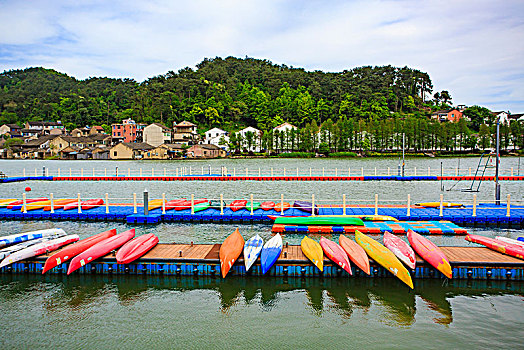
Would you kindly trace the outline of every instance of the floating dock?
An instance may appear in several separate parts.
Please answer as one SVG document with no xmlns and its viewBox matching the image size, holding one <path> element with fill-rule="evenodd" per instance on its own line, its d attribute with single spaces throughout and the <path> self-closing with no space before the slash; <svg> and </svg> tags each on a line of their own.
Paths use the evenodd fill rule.
<svg viewBox="0 0 524 350">
<path fill-rule="evenodd" d="M 114 274 L 188 276 L 213 276 L 220 278 L 220 271 L 219 254 L 220 244 L 159 244 L 140 259 L 133 263 L 125 265 L 117 264 L 114 254 L 110 254 L 94 262 L 87 264 L 74 273 L 85 274 Z M 481 247 L 440 247 L 447 256 L 453 269 L 453 275 L 455 279 L 505 280 L 524 281 L 524 261 Z M 369 276 L 353 265 L 352 269 L 354 277 L 350 277 L 347 273 L 329 260 L 324 259 L 324 269 L 322 273 L 306 259 L 301 250 L 300 246 L 285 244 L 281 255 L 274 266 L 264 276 L 297 277 L 337 277 L 344 278 L 365 277 L 393 277 L 390 273 L 370 260 L 372 274 Z M 33 259 L 16 263 L 4 268 L 0 269 L 0 273 L 30 273 L 41 274 L 43 265 L 48 256 L 44 255 Z M 417 254 L 417 268 L 411 272 L 413 278 L 445 278 L 442 274 L 424 261 Z M 261 276 L 261 270 L 259 259 L 253 266 L 250 271 L 246 273 L 243 259 L 239 258 L 227 276 Z M 65 263 L 47 272 L 54 274 L 65 274 L 69 264 Z"/>
<path fill-rule="evenodd" d="M 332 176 L 328 175 L 322 176 L 258 176 L 204 175 L 164 176 L 122 176 L 33 176 L 11 177 L 0 179 L 0 183 L 4 183 L 30 181 L 474 181 L 494 181 L 496 176 L 467 176 L 459 175 L 455 176 L 451 175 L 447 176 L 420 176 L 416 175 L 410 176 L 379 175 L 351 176 Z M 499 176 L 499 181 L 524 181 L 524 176 L 507 175 Z"/>
</svg>

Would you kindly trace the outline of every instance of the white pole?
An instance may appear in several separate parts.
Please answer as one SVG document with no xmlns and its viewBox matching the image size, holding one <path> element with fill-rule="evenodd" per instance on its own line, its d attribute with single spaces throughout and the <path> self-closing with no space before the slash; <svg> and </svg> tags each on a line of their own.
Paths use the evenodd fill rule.
<svg viewBox="0 0 524 350">
<path fill-rule="evenodd" d="M 375 215 L 378 215 L 378 194 L 375 194 Z"/>
<path fill-rule="evenodd" d="M 508 194 L 507 197 L 507 208 L 506 217 L 510 217 L 510 194 Z"/>
<path fill-rule="evenodd" d="M 429 166 L 428 168 L 428 176 L 432 175 L 431 174 L 431 171 Z"/>
<path fill-rule="evenodd" d="M 471 176 L 471 167 L 469 167 L 469 176 Z"/>
<path fill-rule="evenodd" d="M 284 215 L 284 196 L 285 195 L 281 194 L 281 215 Z"/>
<path fill-rule="evenodd" d="M 105 209 L 107 215 L 109 212 L 109 197 L 108 193 L 105 193 Z"/>
<path fill-rule="evenodd" d="M 407 216 L 410 217 L 410 194 L 408 194 L 407 205 Z"/>
<path fill-rule="evenodd" d="M 82 213 L 81 208 L 81 197 L 79 192 L 77 195 L 78 210 L 77 208 L 77 212 L 79 213 Z"/>
<path fill-rule="evenodd" d="M 49 170 L 46 166 L 46 168 L 45 172 L 46 176 L 49 176 Z"/>
<path fill-rule="evenodd" d="M 377 167 L 375 167 L 375 177 L 377 174 Z"/>
<path fill-rule="evenodd" d="M 315 216 L 315 196 L 316 195 L 312 194 L 312 215 L 310 216 Z"/>
<path fill-rule="evenodd" d="M 23 175 L 25 178 L 26 174 L 26 170 L 24 167 L 23 171 Z"/>
<path fill-rule="evenodd" d="M 258 172 L 258 176 L 261 177 L 261 169 L 259 166 Z"/>
<path fill-rule="evenodd" d="M 286 169 L 284 166 L 283 171 L 283 175 L 285 178 L 286 174 Z"/>
<path fill-rule="evenodd" d="M 347 215 L 346 210 L 346 194 L 343 194 L 343 215 L 345 216 Z"/>
<path fill-rule="evenodd" d="M 93 175 L 91 176 L 95 177 L 95 168 L 93 168 Z"/>
<path fill-rule="evenodd" d="M 131 175 L 131 171 L 129 167 L 128 169 L 128 177 L 132 176 Z"/>
<path fill-rule="evenodd" d="M 362 166 L 361 171 L 363 177 L 364 175 L 364 169 Z"/>
<path fill-rule="evenodd" d="M 166 212 L 166 202 L 165 193 L 162 193 L 162 214 L 165 214 Z"/>
<path fill-rule="evenodd" d="M 248 167 L 246 167 L 246 177 L 248 177 L 249 176 Z"/>
<path fill-rule="evenodd" d="M 60 176 L 60 168 L 58 168 L 58 174 L 56 175 Z M 25 169 L 24 168 L 24 170 L 25 170 Z"/>
<path fill-rule="evenodd" d="M 107 168 L 104 168 L 104 176 L 108 177 L 107 176 Z"/>
<path fill-rule="evenodd" d="M 325 169 L 323 166 L 322 171 L 322 176 L 325 176 Z"/>
<path fill-rule="evenodd" d="M 152 173 L 151 175 L 153 178 L 154 174 L 154 168 L 152 168 Z"/>
<path fill-rule="evenodd" d="M 85 176 L 84 175 L 84 170 L 85 169 L 81 168 L 81 177 Z"/>
<path fill-rule="evenodd" d="M 476 217 L 477 200 L 477 196 L 475 193 L 473 196 L 473 209 L 472 216 L 475 217 Z"/>
<path fill-rule="evenodd" d="M 140 169 L 140 175 L 142 178 L 143 175 L 143 171 L 141 167 Z"/>
<path fill-rule="evenodd" d="M 35 167 L 35 177 L 38 176 L 37 173 L 37 169 Z"/>
<path fill-rule="evenodd" d="M 439 216 L 442 217 L 443 215 L 443 194 L 440 194 L 440 207 Z"/>
<path fill-rule="evenodd" d="M 233 177 L 236 177 L 236 167 L 234 167 L 233 170 Z"/>
<path fill-rule="evenodd" d="M 348 176 L 351 176 L 351 170 L 349 166 L 348 169 Z"/>
<path fill-rule="evenodd" d="M 164 170 L 164 177 L 168 176 L 167 175 L 166 170 L 165 166 L 163 170 Z"/>
<path fill-rule="evenodd" d="M 417 169 L 418 168 L 414 167 L 414 176 L 418 175 L 417 174 Z"/>
<path fill-rule="evenodd" d="M 192 166 L 190 166 L 189 169 L 189 175 L 192 175 Z"/>
<path fill-rule="evenodd" d="M 70 167 L 69 171 L 70 169 L 69 174 L 70 178 L 72 175 L 72 170 Z"/>
<path fill-rule="evenodd" d="M 514 176 L 514 169 L 515 168 L 511 167 L 511 176 Z"/>
<path fill-rule="evenodd" d="M 251 208 L 250 215 L 253 215 L 253 194 L 250 195 Z"/>
<path fill-rule="evenodd" d="M 194 194 L 191 194 L 191 213 L 193 216 L 194 212 Z"/>
<path fill-rule="evenodd" d="M 223 194 L 220 194 L 220 215 L 223 215 Z"/>
<path fill-rule="evenodd" d="M 26 193 L 23 193 L 23 202 L 22 211 L 23 213 L 27 213 L 27 202 Z"/>
<path fill-rule="evenodd" d="M 338 168 L 335 168 L 335 176 L 338 176 Z"/>
<path fill-rule="evenodd" d="M 137 214 L 137 197 L 136 193 L 133 193 L 133 208 L 134 206 L 133 213 L 136 214 Z"/>
<path fill-rule="evenodd" d="M 54 213 L 54 198 L 53 193 L 50 193 L 50 213 Z"/>
<path fill-rule="evenodd" d="M 179 174 L 179 170 L 177 166 L 176 171 L 176 175 L 178 178 Z"/>
</svg>

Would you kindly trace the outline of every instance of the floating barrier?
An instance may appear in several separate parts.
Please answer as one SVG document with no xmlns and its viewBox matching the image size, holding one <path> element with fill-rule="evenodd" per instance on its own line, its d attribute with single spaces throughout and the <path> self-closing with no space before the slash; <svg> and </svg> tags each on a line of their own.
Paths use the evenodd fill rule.
<svg viewBox="0 0 524 350">
<path fill-rule="evenodd" d="M 114 255 L 110 254 L 94 262 L 87 264 L 74 273 L 85 274 L 117 274 L 183 276 L 209 276 L 221 278 L 219 255 L 220 244 L 159 244 L 141 258 L 130 264 L 118 264 Z M 454 279 L 524 281 L 524 261 L 492 251 L 483 247 L 440 247 L 450 261 Z M 307 260 L 299 246 L 285 244 L 281 255 L 275 264 L 265 275 L 269 276 L 292 277 L 296 278 L 307 277 L 331 277 L 352 278 L 337 265 L 326 258 L 323 262 L 324 266 L 323 273 Z M 41 274 L 43 266 L 48 256 L 44 255 L 26 261 L 18 262 L 0 270 L 0 273 L 30 273 Z M 433 278 L 444 279 L 443 275 L 430 265 L 417 256 L 416 269 L 410 272 L 412 279 Z M 228 275 L 245 276 L 262 276 L 262 271 L 259 259 L 246 274 L 246 271 L 242 256 L 231 268 Z M 353 277 L 388 277 L 393 278 L 391 273 L 377 265 L 374 261 L 370 261 L 371 272 L 369 276 L 355 266 L 352 266 Z M 65 275 L 69 265 L 65 263 L 48 271 L 48 273 Z M 174 257 L 173 252 L 178 252 Z"/>
</svg>

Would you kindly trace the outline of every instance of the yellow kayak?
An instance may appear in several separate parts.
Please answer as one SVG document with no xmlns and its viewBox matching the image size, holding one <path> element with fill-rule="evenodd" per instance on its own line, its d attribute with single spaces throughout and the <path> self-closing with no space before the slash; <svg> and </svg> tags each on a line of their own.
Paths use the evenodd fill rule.
<svg viewBox="0 0 524 350">
<path fill-rule="evenodd" d="M 440 207 L 440 202 L 425 202 L 421 203 L 417 203 L 414 205 L 421 206 L 431 208 L 436 208 Z M 444 202 L 443 203 L 443 207 L 464 207 L 464 205 L 460 203 Z"/>
<path fill-rule="evenodd" d="M 0 199 L 0 206 L 6 206 L 15 201 L 17 201 L 17 199 Z"/>
<path fill-rule="evenodd" d="M 156 209 L 162 207 L 162 199 L 153 199 L 155 200 L 150 200 L 148 206 L 148 210 L 151 210 Z"/>
<path fill-rule="evenodd" d="M 301 242 L 301 247 L 302 251 L 307 258 L 312 261 L 315 266 L 321 271 L 323 271 L 323 252 L 322 248 L 319 243 L 310 238 L 306 236 Z"/>
<path fill-rule="evenodd" d="M 29 211 L 33 210 L 42 209 L 46 206 L 48 206 L 52 203 L 51 202 L 50 200 L 43 200 L 45 201 L 40 201 L 28 203 L 26 205 L 26 210 Z M 23 211 L 23 207 L 19 210 L 22 211 Z"/>
<path fill-rule="evenodd" d="M 404 266 L 392 252 L 380 243 L 357 230 L 355 232 L 355 240 L 375 262 L 381 265 L 407 285 L 413 290 L 413 285 L 411 277 L 408 271 Z"/>
</svg>

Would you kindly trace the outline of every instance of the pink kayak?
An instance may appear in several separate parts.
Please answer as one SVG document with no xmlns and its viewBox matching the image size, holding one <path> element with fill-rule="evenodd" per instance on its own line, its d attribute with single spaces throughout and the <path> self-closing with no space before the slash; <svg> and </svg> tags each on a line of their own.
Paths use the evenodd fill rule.
<svg viewBox="0 0 524 350">
<path fill-rule="evenodd" d="M 133 239 L 122 246 L 117 252 L 116 259 L 119 264 L 126 264 L 130 263 L 139 258 L 156 246 L 159 241 L 158 237 L 152 233 L 143 235 Z"/>
<path fill-rule="evenodd" d="M 357 266 L 364 272 L 368 275 L 370 275 L 370 268 L 369 259 L 365 251 L 362 247 L 352 240 L 344 235 L 339 235 L 339 243 L 340 245 L 354 264 Z"/>
<path fill-rule="evenodd" d="M 93 209 L 91 208 L 97 207 L 104 204 L 104 201 L 101 199 L 89 199 L 91 200 L 83 201 L 81 203 L 81 209 L 84 210 Z M 63 209 L 64 211 L 73 209 L 78 208 L 78 201 L 76 201 L 76 202 L 65 205 Z"/>
<path fill-rule="evenodd" d="M 68 275 L 75 271 L 81 267 L 97 259 L 106 255 L 110 252 L 119 248 L 125 244 L 125 243 L 134 238 L 135 234 L 135 229 L 132 229 L 119 234 L 118 234 L 100 242 L 76 256 L 72 259 L 67 272 Z"/>
<path fill-rule="evenodd" d="M 335 242 L 331 240 L 321 237 L 320 241 L 320 245 L 328 258 L 334 262 L 351 275 L 352 275 L 352 272 L 348 256 L 341 246 Z"/>
<path fill-rule="evenodd" d="M 16 262 L 47 253 L 47 252 L 56 250 L 65 245 L 75 242 L 79 240 L 79 235 L 69 235 L 37 244 L 28 247 L 24 249 L 18 251 L 6 257 L 0 264 L 0 268 Z"/>
<path fill-rule="evenodd" d="M 452 278 L 452 270 L 449 261 L 445 255 L 435 244 L 419 234 L 410 229 L 407 234 L 408 239 L 411 245 L 416 252 L 426 261 L 441 272 L 448 278 Z"/>
<path fill-rule="evenodd" d="M 415 253 L 411 247 L 403 240 L 396 236 L 386 231 L 384 234 L 383 239 L 384 245 L 389 249 L 405 264 L 414 271 L 416 262 Z"/>
<path fill-rule="evenodd" d="M 469 234 L 464 238 L 468 241 L 486 246 L 488 248 L 499 252 L 503 254 L 509 255 L 520 259 L 524 259 L 524 247 L 516 244 L 513 244 L 483 236 Z"/>
</svg>

